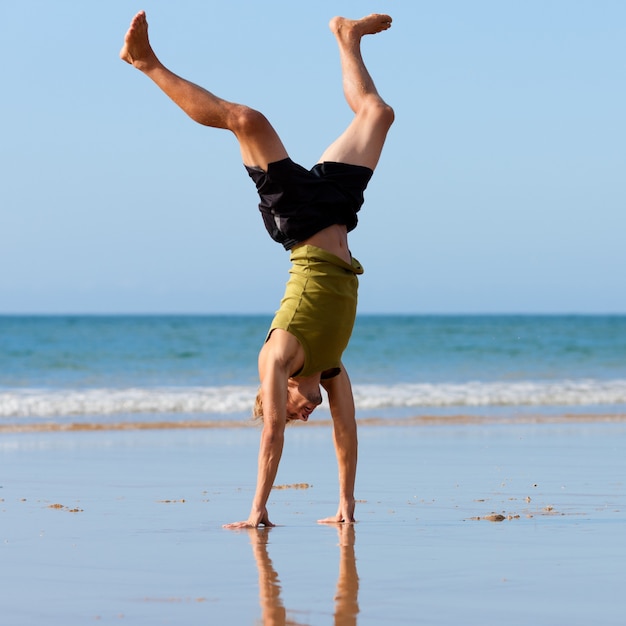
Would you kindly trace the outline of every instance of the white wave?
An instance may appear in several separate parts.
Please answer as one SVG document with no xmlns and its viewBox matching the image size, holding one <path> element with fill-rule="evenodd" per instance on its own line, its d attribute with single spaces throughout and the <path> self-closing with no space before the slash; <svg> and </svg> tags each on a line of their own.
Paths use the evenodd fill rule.
<svg viewBox="0 0 626 626">
<path fill-rule="evenodd" d="M 527 381 L 511 382 L 471 382 L 459 384 L 446 383 L 440 384 L 401 384 L 389 386 L 355 386 L 354 391 L 356 405 L 362 409 L 463 406 L 467 407 L 492 406 L 586 406 L 608 404 L 626 404 L 626 380 L 565 380 L 546 382 Z"/>
<path fill-rule="evenodd" d="M 239 413 L 250 414 L 257 388 L 250 386 L 102 389 L 15 389 L 0 391 L 0 418 L 21 417 L 41 417 L 92 415 L 186 413 L 221 415 Z M 428 384 L 354 385 L 354 393 L 357 410 L 404 408 L 453 407 L 556 406 L 626 405 L 626 380 L 585 380 L 497 382 L 481 382 Z M 322 408 L 328 409 L 325 402 Z"/>
<path fill-rule="evenodd" d="M 146 413 L 194 413 L 221 414 L 236 413 L 242 411 L 250 412 L 256 393 L 256 388 L 250 387 L 227 386 L 221 387 L 165 388 L 95 389 L 78 390 L 74 389 L 28 389 L 0 392 L 0 417 L 45 417 L 79 415 L 104 415 Z"/>
</svg>

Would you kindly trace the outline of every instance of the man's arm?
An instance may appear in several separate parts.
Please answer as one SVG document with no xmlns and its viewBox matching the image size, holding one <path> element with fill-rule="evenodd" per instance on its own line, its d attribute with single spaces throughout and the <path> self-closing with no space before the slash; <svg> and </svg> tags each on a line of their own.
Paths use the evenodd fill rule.
<svg viewBox="0 0 626 626">
<path fill-rule="evenodd" d="M 287 409 L 288 381 L 290 373 L 298 367 L 298 360 L 303 358 L 301 346 L 294 337 L 283 331 L 274 331 L 262 349 L 259 356 L 259 373 L 261 384 L 261 395 L 263 406 L 263 422 L 258 459 L 257 484 L 250 514 L 247 520 L 228 524 L 223 527 L 232 529 L 262 526 L 274 526 L 269 519 L 266 505 L 277 473 L 283 448 Z"/>
<path fill-rule="evenodd" d="M 358 444 L 354 402 L 351 384 L 346 371 L 342 364 L 341 373 L 337 376 L 321 382 L 327 392 L 333 421 L 333 433 L 338 466 L 339 494 L 339 504 L 337 514 L 331 517 L 319 520 L 320 523 L 353 523 L 355 506 L 354 491 L 357 464 Z"/>
</svg>

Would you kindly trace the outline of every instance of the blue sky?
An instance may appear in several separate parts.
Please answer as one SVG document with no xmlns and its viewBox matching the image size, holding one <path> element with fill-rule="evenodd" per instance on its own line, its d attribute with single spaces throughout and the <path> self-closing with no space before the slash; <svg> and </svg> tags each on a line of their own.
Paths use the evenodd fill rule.
<svg viewBox="0 0 626 626">
<path fill-rule="evenodd" d="M 0 8 L 0 52 L 4 60 L 0 155 L 0 313 L 272 313 L 280 301 L 289 266 L 288 255 L 266 235 L 257 208 L 256 194 L 229 133 L 196 126 L 137 71 L 117 59 L 123 36 L 136 10 L 147 10 L 153 46 L 168 67 L 224 97 L 261 109 L 274 124 L 294 159 L 310 167 L 350 120 L 342 95 L 336 47 L 326 23 L 335 13 L 356 17 L 373 11 L 391 13 L 393 29 L 364 41 L 364 56 L 379 89 L 396 111 L 396 121 L 367 194 L 358 229 L 351 236 L 352 253 L 366 266 L 360 292 L 360 312 L 439 313 L 514 312 L 626 312 L 626 62 L 626 3 L 620 0 L 439 1 L 390 0 L 293 2 L 125 1 L 4 1 Z"/>
</svg>

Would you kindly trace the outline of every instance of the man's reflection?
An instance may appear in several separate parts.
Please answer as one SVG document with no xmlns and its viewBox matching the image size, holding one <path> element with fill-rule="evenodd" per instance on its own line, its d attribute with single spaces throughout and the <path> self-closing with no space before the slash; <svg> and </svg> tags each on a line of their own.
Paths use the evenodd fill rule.
<svg viewBox="0 0 626 626">
<path fill-rule="evenodd" d="M 339 559 L 339 572 L 335 600 L 334 626 L 349 626 L 356 625 L 359 611 L 358 599 L 359 581 L 356 565 L 356 559 L 354 546 L 355 542 L 355 524 L 337 524 L 340 554 Z"/>
<path fill-rule="evenodd" d="M 263 626 L 303 626 L 297 622 L 287 617 L 287 612 L 280 597 L 281 589 L 279 577 L 268 554 L 268 543 L 271 527 L 266 527 L 259 529 L 249 529 L 249 534 L 259 574 L 259 591 Z M 339 572 L 335 597 L 334 626 L 356 626 L 359 609 L 358 602 L 358 593 L 359 583 L 354 546 L 355 542 L 355 529 L 354 524 L 337 524 L 339 548 Z"/>
</svg>

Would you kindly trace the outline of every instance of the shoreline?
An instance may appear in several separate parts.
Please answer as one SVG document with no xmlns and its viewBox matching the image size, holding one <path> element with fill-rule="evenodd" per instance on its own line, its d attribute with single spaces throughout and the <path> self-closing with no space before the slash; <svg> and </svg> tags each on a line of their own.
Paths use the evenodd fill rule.
<svg viewBox="0 0 626 626">
<path fill-rule="evenodd" d="M 421 415 L 399 418 L 366 417 L 357 419 L 358 427 L 404 427 L 466 425 L 562 424 L 571 423 L 617 423 L 626 422 L 626 413 L 619 412 L 587 413 L 567 413 L 549 414 L 537 412 L 537 413 L 490 416 L 482 415 L 457 414 L 447 415 Z M 0 434 L 71 432 L 122 431 L 212 429 L 260 429 L 261 423 L 255 420 L 208 420 L 195 419 L 191 420 L 120 421 L 114 422 L 71 422 L 67 423 L 53 422 L 18 424 L 14 422 L 9 424 L 0 424 Z M 332 420 L 323 418 L 309 421 L 305 424 L 296 423 L 288 425 L 289 429 L 332 427 Z"/>
</svg>

